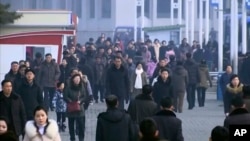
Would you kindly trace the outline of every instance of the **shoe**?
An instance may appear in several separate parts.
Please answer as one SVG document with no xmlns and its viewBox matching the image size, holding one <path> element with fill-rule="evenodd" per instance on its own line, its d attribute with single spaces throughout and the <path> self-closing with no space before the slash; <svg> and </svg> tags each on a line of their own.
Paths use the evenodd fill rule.
<svg viewBox="0 0 250 141">
<path fill-rule="evenodd" d="M 104 101 L 105 100 L 101 99 L 101 102 L 104 103 Z"/>
</svg>

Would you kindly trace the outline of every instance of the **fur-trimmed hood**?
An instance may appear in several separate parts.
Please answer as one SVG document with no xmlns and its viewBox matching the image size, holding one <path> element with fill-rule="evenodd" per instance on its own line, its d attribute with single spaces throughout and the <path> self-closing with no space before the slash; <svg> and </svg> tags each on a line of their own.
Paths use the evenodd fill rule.
<svg viewBox="0 0 250 141">
<path fill-rule="evenodd" d="M 237 87 L 235 87 L 233 88 L 229 83 L 226 87 L 228 92 L 235 94 L 238 94 L 243 92 L 243 86 L 245 85 L 241 84 Z"/>
<path fill-rule="evenodd" d="M 51 119 L 50 119 L 48 124 L 46 128 L 45 126 L 44 134 L 42 136 L 46 136 L 46 138 L 53 140 L 55 138 L 56 138 L 59 133 L 57 122 Z M 38 133 L 38 130 L 36 126 L 35 127 L 35 122 L 33 121 L 28 121 L 25 126 L 25 133 L 28 138 L 32 140 L 36 138 L 37 137 L 41 136 L 40 133 Z"/>
</svg>

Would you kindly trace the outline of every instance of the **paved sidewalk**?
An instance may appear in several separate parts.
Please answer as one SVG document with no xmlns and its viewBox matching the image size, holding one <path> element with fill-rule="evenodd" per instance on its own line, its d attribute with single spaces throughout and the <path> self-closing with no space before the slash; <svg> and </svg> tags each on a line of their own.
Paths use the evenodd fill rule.
<svg viewBox="0 0 250 141">
<path fill-rule="evenodd" d="M 207 94 L 206 103 L 205 102 L 205 107 L 201 108 L 196 106 L 193 110 L 187 110 L 187 102 L 185 99 L 184 109 L 183 113 L 177 115 L 182 121 L 183 129 L 183 133 L 185 141 L 207 141 L 210 135 L 211 130 L 217 125 L 223 125 L 224 117 L 223 111 L 223 107 L 218 105 L 223 105 L 221 104 L 223 103 L 216 100 L 216 96 L 217 95 L 209 93 L 211 94 Z M 100 104 L 96 104 L 92 105 L 86 113 L 86 124 L 85 141 L 95 141 L 96 119 L 97 115 L 101 112 L 105 111 L 106 108 L 104 103 L 98 103 Z M 69 141 L 69 136 L 68 129 L 66 132 L 61 134 L 62 140 L 63 141 Z M 56 119 L 56 117 L 55 113 L 50 113 L 50 117 L 54 119 Z"/>
</svg>

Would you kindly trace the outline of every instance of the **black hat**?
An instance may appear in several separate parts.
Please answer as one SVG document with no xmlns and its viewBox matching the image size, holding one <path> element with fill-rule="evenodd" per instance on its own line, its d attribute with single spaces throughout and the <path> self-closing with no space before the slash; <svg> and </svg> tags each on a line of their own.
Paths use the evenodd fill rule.
<svg viewBox="0 0 250 141">
<path fill-rule="evenodd" d="M 32 72 L 35 76 L 35 71 L 33 69 L 29 68 L 28 67 L 25 71 L 25 75 L 26 74 L 29 72 Z"/>
</svg>

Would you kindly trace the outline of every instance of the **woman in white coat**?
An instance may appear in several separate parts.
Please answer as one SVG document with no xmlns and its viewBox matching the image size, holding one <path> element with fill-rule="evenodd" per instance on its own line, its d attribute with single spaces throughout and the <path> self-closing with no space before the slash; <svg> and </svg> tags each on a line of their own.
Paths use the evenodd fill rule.
<svg viewBox="0 0 250 141">
<path fill-rule="evenodd" d="M 44 107 L 38 106 L 34 111 L 34 120 L 30 121 L 27 122 L 25 126 L 25 133 L 24 140 L 22 141 L 61 141 L 61 140 L 58 128 L 57 122 L 51 119 L 48 119 L 48 115 L 47 111 Z"/>
</svg>

